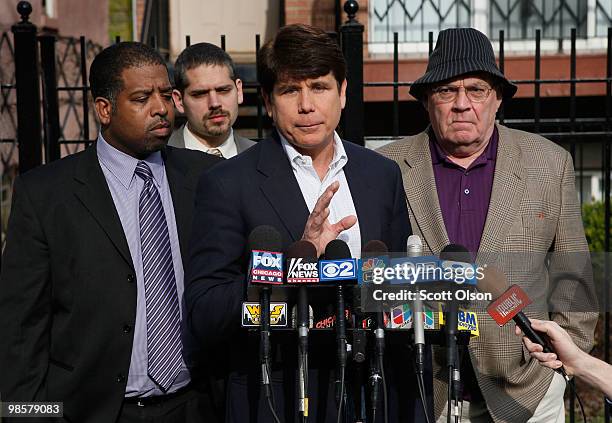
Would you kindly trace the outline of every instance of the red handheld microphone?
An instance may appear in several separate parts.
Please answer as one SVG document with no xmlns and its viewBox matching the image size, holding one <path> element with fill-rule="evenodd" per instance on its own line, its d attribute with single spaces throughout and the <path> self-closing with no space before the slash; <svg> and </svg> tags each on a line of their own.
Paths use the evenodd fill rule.
<svg viewBox="0 0 612 423">
<path fill-rule="evenodd" d="M 529 340 L 542 346 L 544 353 L 555 353 L 544 335 L 534 330 L 528 318 L 522 310 L 529 305 L 531 301 L 525 292 L 517 285 L 513 285 L 506 289 L 508 284 L 505 275 L 498 270 L 492 267 L 488 267 L 484 278 L 478 281 L 478 289 L 482 292 L 490 292 L 495 299 L 491 302 L 487 308 L 487 312 L 496 322 L 501 327 L 512 319 L 522 331 Z M 569 378 L 562 367 L 556 370 L 561 374 L 569 381 Z"/>
</svg>

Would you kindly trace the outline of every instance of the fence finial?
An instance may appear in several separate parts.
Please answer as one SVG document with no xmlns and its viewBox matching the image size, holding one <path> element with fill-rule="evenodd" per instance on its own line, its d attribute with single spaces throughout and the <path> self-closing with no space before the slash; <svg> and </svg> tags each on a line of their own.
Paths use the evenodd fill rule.
<svg viewBox="0 0 612 423">
<path fill-rule="evenodd" d="M 348 16 L 348 20 L 347 23 L 355 23 L 357 22 L 355 18 L 357 13 L 359 9 L 359 5 L 357 1 L 355 0 L 349 0 L 345 2 L 344 7 L 343 7 Z"/>
<path fill-rule="evenodd" d="M 17 4 L 17 8 L 16 6 L 17 11 L 20 15 L 22 20 L 21 22 L 23 23 L 27 23 L 29 21 L 29 17 L 32 11 L 32 7 L 30 3 L 27 1 L 21 1 Z"/>
</svg>

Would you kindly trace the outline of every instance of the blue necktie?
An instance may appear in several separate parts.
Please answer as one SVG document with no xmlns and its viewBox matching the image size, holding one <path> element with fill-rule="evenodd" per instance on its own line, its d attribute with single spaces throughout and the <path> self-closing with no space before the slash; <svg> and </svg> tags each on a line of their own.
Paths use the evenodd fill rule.
<svg viewBox="0 0 612 423">
<path fill-rule="evenodd" d="M 160 195 L 154 183 L 152 171 L 145 162 L 139 161 L 135 171 L 136 175 L 143 179 L 144 184 L 139 201 L 139 213 L 141 246 L 145 291 L 147 332 L 148 375 L 166 392 L 178 374 L 182 365 L 179 304 L 168 229 Z"/>
</svg>

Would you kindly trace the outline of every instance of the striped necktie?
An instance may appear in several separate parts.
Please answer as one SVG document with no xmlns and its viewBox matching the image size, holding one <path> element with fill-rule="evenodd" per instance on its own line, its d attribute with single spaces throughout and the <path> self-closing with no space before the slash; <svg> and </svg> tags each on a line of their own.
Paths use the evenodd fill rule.
<svg viewBox="0 0 612 423">
<path fill-rule="evenodd" d="M 212 148 L 208 150 L 208 154 L 211 154 L 219 157 L 224 158 L 224 157 L 221 151 L 217 148 Z"/>
<path fill-rule="evenodd" d="M 182 355 L 179 304 L 168 229 L 160 195 L 154 183 L 152 171 L 145 162 L 139 160 L 135 172 L 144 182 L 139 201 L 139 211 L 140 231 L 145 293 L 147 332 L 148 372 L 151 379 L 160 386 L 166 392 L 180 371 L 182 363 Z"/>
</svg>

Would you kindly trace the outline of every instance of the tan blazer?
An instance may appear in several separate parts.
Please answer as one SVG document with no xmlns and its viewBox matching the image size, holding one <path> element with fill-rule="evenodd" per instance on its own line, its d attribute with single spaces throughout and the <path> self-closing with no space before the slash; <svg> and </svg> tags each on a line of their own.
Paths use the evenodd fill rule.
<svg viewBox="0 0 612 423">
<path fill-rule="evenodd" d="M 489 208 L 478 254 L 479 261 L 492 262 L 506 274 L 510 284 L 518 284 L 525 288 L 535 304 L 525 311 L 529 317 L 555 320 L 570 333 L 574 341 L 586 352 L 593 347 L 594 330 L 598 316 L 588 253 L 575 186 L 572 161 L 569 152 L 540 136 L 498 125 L 499 145 Z M 480 336 L 472 339 L 468 347 L 476 375 L 491 415 L 496 422 L 524 422 L 531 417 L 551 382 L 553 373 L 533 360 L 514 332 L 515 325 L 511 322 L 500 328 L 484 310 L 485 303 L 477 308 Z M 428 130 L 382 147 L 378 152 L 398 163 L 401 169 L 413 232 L 422 238 L 426 253 L 438 254 L 449 242 L 438 199 L 429 146 Z M 435 413 L 438 418 L 446 404 L 447 392 L 444 349 L 434 346 L 434 379 Z M 548 251 L 567 252 L 567 256 L 552 260 L 563 265 L 563 277 L 549 274 L 549 269 L 541 265 Z M 558 312 L 548 313 L 545 300 L 550 281 L 554 277 L 554 298 Z M 577 288 L 583 290 L 579 297 L 590 304 L 575 312 L 572 303 Z"/>
</svg>

